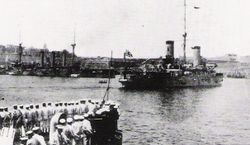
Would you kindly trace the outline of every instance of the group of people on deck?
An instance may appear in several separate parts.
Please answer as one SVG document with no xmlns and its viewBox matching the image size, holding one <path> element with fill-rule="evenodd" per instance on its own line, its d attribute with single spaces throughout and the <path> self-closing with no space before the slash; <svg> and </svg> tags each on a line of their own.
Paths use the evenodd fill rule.
<svg viewBox="0 0 250 145">
<path fill-rule="evenodd" d="M 8 107 L 0 108 L 0 128 L 4 127 L 13 126 L 17 131 L 15 140 L 24 144 L 31 145 L 41 145 L 45 144 L 58 145 L 67 145 L 90 144 L 91 140 L 90 137 L 93 132 L 91 124 L 88 118 L 97 115 L 110 111 L 110 105 L 113 108 L 118 108 L 117 104 L 113 102 L 107 102 L 87 100 L 79 100 L 81 101 L 73 102 L 45 103 L 33 105 L 34 104 L 26 105 L 14 105 L 10 112 Z M 67 117 L 62 118 L 58 120 L 53 120 L 53 116 L 59 113 L 63 114 Z M 45 133 L 49 134 L 49 142 L 45 141 L 44 137 L 43 137 Z"/>
</svg>

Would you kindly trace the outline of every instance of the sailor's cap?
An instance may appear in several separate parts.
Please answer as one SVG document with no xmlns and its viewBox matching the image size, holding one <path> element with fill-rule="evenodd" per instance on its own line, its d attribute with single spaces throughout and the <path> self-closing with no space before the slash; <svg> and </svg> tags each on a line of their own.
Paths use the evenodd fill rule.
<svg viewBox="0 0 250 145">
<path fill-rule="evenodd" d="M 75 121 L 78 121 L 79 119 L 79 115 L 74 115 L 73 117 Z"/>
<path fill-rule="evenodd" d="M 72 123 L 73 121 L 73 119 L 71 118 L 67 118 L 67 123 Z"/>
<path fill-rule="evenodd" d="M 60 118 L 59 123 L 62 124 L 66 123 L 66 120 L 65 119 L 61 119 Z"/>
<path fill-rule="evenodd" d="M 25 136 L 20 138 L 21 141 L 24 141 L 28 140 L 28 137 Z"/>
<path fill-rule="evenodd" d="M 84 116 L 79 116 L 79 118 L 77 118 L 81 121 L 84 120 Z"/>
<path fill-rule="evenodd" d="M 83 116 L 86 118 L 89 116 L 88 112 L 87 114 L 86 112 Z"/>
<path fill-rule="evenodd" d="M 57 127 L 55 128 L 59 129 L 63 129 L 64 127 L 64 126 L 59 124 L 55 126 Z"/>
<path fill-rule="evenodd" d="M 101 115 L 102 111 L 103 110 L 97 110 L 96 113 L 97 115 Z"/>
<path fill-rule="evenodd" d="M 34 131 L 38 131 L 39 129 L 39 127 L 35 127 L 31 130 Z"/>
<path fill-rule="evenodd" d="M 26 135 L 29 135 L 33 133 L 33 131 L 31 130 L 29 131 L 28 132 L 27 130 Z"/>
<path fill-rule="evenodd" d="M 113 107 L 117 104 L 110 104 L 111 107 Z"/>
</svg>

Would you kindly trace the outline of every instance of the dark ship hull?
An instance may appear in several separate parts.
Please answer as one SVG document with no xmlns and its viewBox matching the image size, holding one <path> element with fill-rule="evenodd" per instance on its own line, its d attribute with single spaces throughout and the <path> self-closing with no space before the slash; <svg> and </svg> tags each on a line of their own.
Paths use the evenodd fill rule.
<svg viewBox="0 0 250 145">
<path fill-rule="evenodd" d="M 175 88 L 196 87 L 213 87 L 220 86 L 223 79 L 223 74 L 217 73 L 212 73 L 210 74 L 204 73 L 197 75 L 189 75 L 187 76 L 183 75 L 177 76 L 173 76 L 169 73 L 148 73 L 146 74 L 139 74 L 135 75 L 133 74 L 129 74 L 125 75 L 128 77 L 124 78 L 122 78 L 118 81 L 123 85 L 124 88 L 145 89 L 156 89 Z"/>
</svg>

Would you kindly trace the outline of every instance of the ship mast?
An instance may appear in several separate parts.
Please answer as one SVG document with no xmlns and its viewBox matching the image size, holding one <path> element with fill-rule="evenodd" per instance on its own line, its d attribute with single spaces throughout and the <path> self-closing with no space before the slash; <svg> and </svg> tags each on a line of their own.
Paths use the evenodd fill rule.
<svg viewBox="0 0 250 145">
<path fill-rule="evenodd" d="M 184 0 L 184 27 L 183 42 L 183 54 L 184 52 L 183 57 L 184 65 L 186 62 L 186 40 L 187 36 L 186 27 L 186 14 L 187 16 L 186 11 L 186 6 L 187 8 L 186 0 Z"/>
</svg>

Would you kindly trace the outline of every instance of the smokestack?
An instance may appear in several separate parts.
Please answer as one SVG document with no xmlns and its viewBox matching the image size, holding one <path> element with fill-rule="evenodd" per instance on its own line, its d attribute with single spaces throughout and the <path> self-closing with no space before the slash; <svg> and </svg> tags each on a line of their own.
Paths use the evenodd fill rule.
<svg viewBox="0 0 250 145">
<path fill-rule="evenodd" d="M 165 63 L 168 64 L 173 64 L 174 62 L 174 41 L 166 41 L 166 56 Z"/>
<path fill-rule="evenodd" d="M 193 58 L 194 56 L 193 61 L 193 66 L 195 67 L 199 65 L 201 65 L 201 59 L 200 50 L 200 46 L 195 46 L 191 49 L 193 49 Z"/>
<path fill-rule="evenodd" d="M 44 67 L 44 58 L 45 54 L 44 56 L 45 53 L 42 49 L 40 53 L 41 66 L 42 67 Z"/>
<path fill-rule="evenodd" d="M 63 64 L 62 64 L 64 68 L 66 65 L 67 53 L 66 51 L 63 51 L 63 55 L 62 58 Z"/>
<path fill-rule="evenodd" d="M 55 65 L 55 51 L 52 51 L 51 54 L 51 67 L 54 67 Z"/>
<path fill-rule="evenodd" d="M 166 41 L 166 48 L 167 48 L 166 52 L 166 56 L 168 56 L 174 58 L 174 41 Z"/>
<path fill-rule="evenodd" d="M 22 56 L 23 50 L 22 43 L 19 44 L 18 55 L 18 61 L 20 64 L 22 60 Z"/>
</svg>

